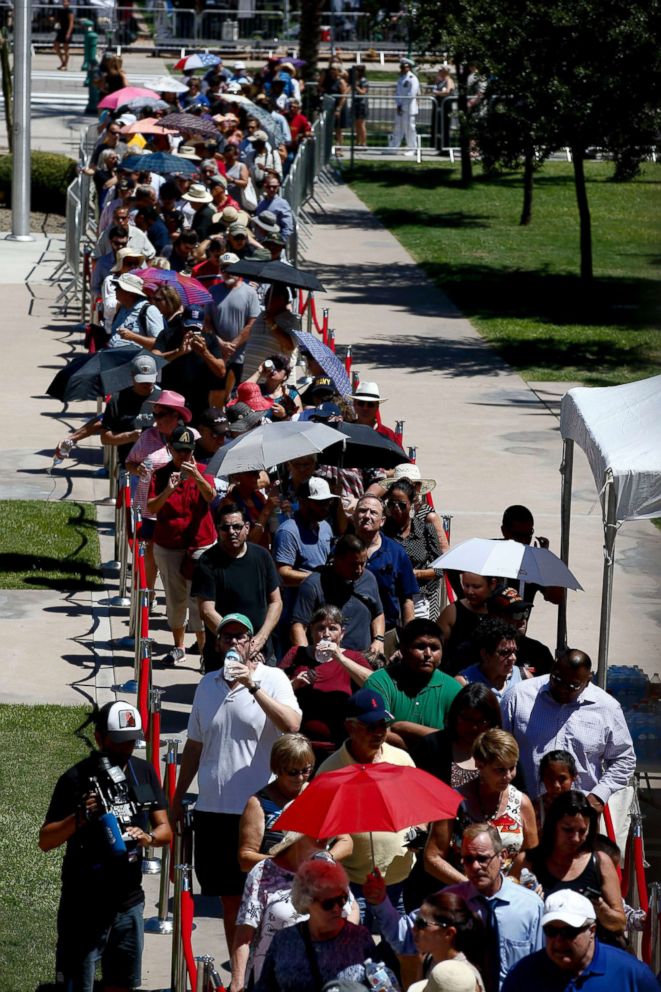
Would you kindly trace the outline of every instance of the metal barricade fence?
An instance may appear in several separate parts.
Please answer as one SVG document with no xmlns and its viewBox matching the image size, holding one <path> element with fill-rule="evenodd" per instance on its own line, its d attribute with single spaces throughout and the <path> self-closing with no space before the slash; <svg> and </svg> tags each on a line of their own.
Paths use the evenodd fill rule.
<svg viewBox="0 0 661 992">
<path fill-rule="evenodd" d="M 178 45 L 211 45 L 218 44 L 243 46 L 249 44 L 258 46 L 271 43 L 275 46 L 285 33 L 285 18 L 282 10 L 257 9 L 242 11 L 212 8 L 200 11 L 193 6 L 171 8 L 166 4 L 159 3 L 152 8 L 155 46 Z"/>
<path fill-rule="evenodd" d="M 368 148 L 384 148 L 389 146 L 397 118 L 397 102 L 394 93 L 370 93 L 369 97 L 361 98 L 362 109 L 366 114 L 366 135 Z M 436 148 L 437 118 L 437 102 L 433 96 L 422 95 L 417 98 L 418 112 L 415 116 L 415 125 L 417 137 L 417 146 L 423 148 Z M 352 127 L 353 105 L 351 92 L 343 96 L 339 93 L 330 98 L 338 103 L 343 99 L 345 100 L 340 119 L 334 124 L 342 124 L 343 140 L 348 143 Z"/>
<path fill-rule="evenodd" d="M 296 265 L 299 251 L 299 245 L 302 235 L 301 227 L 304 223 L 303 210 L 304 204 L 314 196 L 315 183 L 330 161 L 332 150 L 332 135 L 334 103 L 331 97 L 325 97 L 322 111 L 312 128 L 313 136 L 302 143 L 282 187 L 282 195 L 290 205 L 296 221 L 296 227 L 288 245 L 288 257 Z"/>
</svg>

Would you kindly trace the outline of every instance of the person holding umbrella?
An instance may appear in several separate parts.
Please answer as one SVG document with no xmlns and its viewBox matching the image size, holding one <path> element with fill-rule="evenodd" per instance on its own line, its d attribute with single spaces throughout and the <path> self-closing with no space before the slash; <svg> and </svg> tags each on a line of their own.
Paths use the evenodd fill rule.
<svg viewBox="0 0 661 992">
<path fill-rule="evenodd" d="M 296 345 L 292 332 L 301 330 L 301 319 L 289 311 L 290 295 L 287 286 L 281 283 L 273 283 L 267 295 L 265 308 L 256 319 L 250 331 L 246 345 L 243 372 L 243 378 L 249 378 L 257 372 L 264 361 L 274 352 L 282 353 L 293 363 L 295 357 Z"/>
<path fill-rule="evenodd" d="M 168 363 L 162 373 L 162 383 L 164 388 L 175 390 L 184 396 L 195 420 L 213 401 L 215 392 L 224 390 L 226 369 L 217 336 L 205 330 L 204 309 L 194 306 L 188 306 L 169 319 L 168 324 L 155 341 L 153 351 L 168 359 Z M 166 287 L 161 286 L 159 292 L 163 293 Z"/>
</svg>

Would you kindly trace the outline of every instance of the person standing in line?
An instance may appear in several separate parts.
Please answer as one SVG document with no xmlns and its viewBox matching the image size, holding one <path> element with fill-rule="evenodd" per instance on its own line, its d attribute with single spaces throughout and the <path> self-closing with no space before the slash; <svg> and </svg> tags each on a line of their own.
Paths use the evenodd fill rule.
<svg viewBox="0 0 661 992">
<path fill-rule="evenodd" d="M 417 145 L 416 120 L 419 111 L 418 100 L 420 89 L 419 80 L 413 72 L 414 64 L 411 59 L 404 57 L 400 61 L 400 76 L 397 82 L 395 95 L 396 107 L 393 130 L 390 143 L 391 148 L 398 149 L 401 145 L 403 139 L 406 148 L 411 150 L 405 152 L 407 156 L 412 156 Z"/>
</svg>

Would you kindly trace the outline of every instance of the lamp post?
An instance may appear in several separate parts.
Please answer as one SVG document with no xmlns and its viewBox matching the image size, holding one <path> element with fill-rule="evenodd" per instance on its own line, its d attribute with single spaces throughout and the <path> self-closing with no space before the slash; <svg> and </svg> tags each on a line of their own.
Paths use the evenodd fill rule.
<svg viewBox="0 0 661 992">
<path fill-rule="evenodd" d="M 12 232 L 7 239 L 22 242 L 27 242 L 35 240 L 30 232 L 30 173 L 31 169 L 30 142 L 31 68 L 31 5 L 28 0 L 16 0 L 14 7 L 14 98 L 12 204 Z"/>
</svg>

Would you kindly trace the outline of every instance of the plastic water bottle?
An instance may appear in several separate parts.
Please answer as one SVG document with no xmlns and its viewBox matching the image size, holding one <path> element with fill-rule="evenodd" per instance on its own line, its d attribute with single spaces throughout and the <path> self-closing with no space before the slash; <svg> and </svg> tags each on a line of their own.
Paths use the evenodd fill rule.
<svg viewBox="0 0 661 992">
<path fill-rule="evenodd" d="M 230 648 L 225 655 L 224 664 L 224 676 L 227 682 L 234 682 L 241 668 L 243 668 L 244 662 L 236 648 Z"/>
<path fill-rule="evenodd" d="M 367 959 L 364 964 L 368 987 L 375 992 L 400 992 L 400 988 L 392 972 L 382 962 L 374 963 L 371 959 Z"/>
<path fill-rule="evenodd" d="M 52 464 L 48 474 L 52 473 L 53 469 L 62 463 L 64 459 L 68 456 L 75 446 L 75 442 L 70 439 L 66 439 L 59 444 L 55 454 L 54 453 Z M 58 449 L 61 454 L 61 456 L 57 454 Z"/>
</svg>

